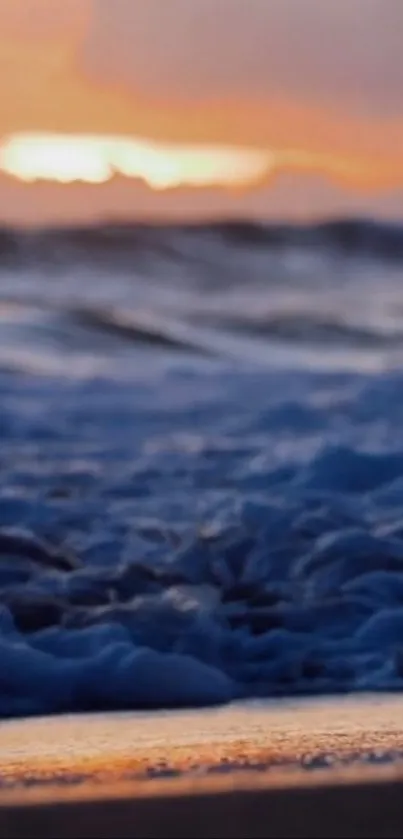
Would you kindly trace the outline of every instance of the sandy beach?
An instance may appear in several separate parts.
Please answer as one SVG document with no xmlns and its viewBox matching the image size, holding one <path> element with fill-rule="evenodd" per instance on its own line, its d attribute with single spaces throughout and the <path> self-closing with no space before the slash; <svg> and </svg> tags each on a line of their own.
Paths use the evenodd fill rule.
<svg viewBox="0 0 403 839">
<path fill-rule="evenodd" d="M 307 701 L 256 702 L 205 711 L 143 714 L 100 714 L 2 722 L 0 729 L 0 837 L 78 837 L 87 836 L 168 837 L 361 836 L 403 836 L 403 700 L 398 696 L 368 696 Z"/>
</svg>

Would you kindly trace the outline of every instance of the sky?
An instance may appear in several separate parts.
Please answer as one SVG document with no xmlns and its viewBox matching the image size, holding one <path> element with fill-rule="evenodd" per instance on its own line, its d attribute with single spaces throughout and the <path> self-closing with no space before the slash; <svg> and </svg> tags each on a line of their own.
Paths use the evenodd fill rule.
<svg viewBox="0 0 403 839">
<path fill-rule="evenodd" d="M 26 223 L 112 215 L 161 216 L 226 214 L 292 217 L 353 212 L 403 217 L 403 61 L 401 55 L 403 0 L 245 0 L 0 0 L 0 220 Z"/>
</svg>

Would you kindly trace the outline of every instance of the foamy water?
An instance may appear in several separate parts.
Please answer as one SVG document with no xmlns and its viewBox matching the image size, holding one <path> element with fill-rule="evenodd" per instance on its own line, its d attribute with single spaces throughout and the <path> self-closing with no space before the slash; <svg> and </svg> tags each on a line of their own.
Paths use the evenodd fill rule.
<svg viewBox="0 0 403 839">
<path fill-rule="evenodd" d="M 304 231 L 239 227 L 179 229 L 115 228 L 35 235 L 5 234 L 1 237 L 0 304 L 0 686 L 0 712 L 4 717 L 99 709 L 160 708 L 221 703 L 240 698 L 377 690 L 400 690 L 403 686 L 403 530 L 402 526 L 403 428 L 403 233 L 397 228 L 346 225 Z"/>
</svg>

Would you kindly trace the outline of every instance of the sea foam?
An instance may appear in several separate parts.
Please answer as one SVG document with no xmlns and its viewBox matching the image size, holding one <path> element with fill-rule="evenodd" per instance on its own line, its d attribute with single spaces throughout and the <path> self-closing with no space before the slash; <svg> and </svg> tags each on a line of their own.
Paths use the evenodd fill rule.
<svg viewBox="0 0 403 839">
<path fill-rule="evenodd" d="M 206 372 L 177 368 L 124 382 L 95 377 L 85 380 L 11 373 L 1 374 L 0 523 L 0 714 L 6 716 L 111 708 L 155 708 L 222 703 L 236 698 L 403 688 L 403 376 L 395 371 L 383 374 L 247 371 L 229 363 Z"/>
</svg>

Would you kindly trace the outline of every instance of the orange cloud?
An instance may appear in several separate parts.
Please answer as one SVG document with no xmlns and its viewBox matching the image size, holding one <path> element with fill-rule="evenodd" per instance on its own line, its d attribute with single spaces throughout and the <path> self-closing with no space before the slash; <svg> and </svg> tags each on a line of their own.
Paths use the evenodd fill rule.
<svg viewBox="0 0 403 839">
<path fill-rule="evenodd" d="M 146 91 L 148 97 L 157 101 L 162 95 L 169 99 L 178 98 L 188 104 L 239 97 L 244 101 L 253 96 L 268 103 L 277 98 L 328 107 L 329 103 L 341 103 L 345 114 L 378 115 L 403 115 L 402 88 L 401 34 L 403 29 L 403 8 L 401 0 L 340 0 L 336 3 L 316 0 L 172 0 L 93 0 L 93 11 L 84 46 L 84 62 L 98 79 L 123 83 L 137 92 Z"/>
</svg>

